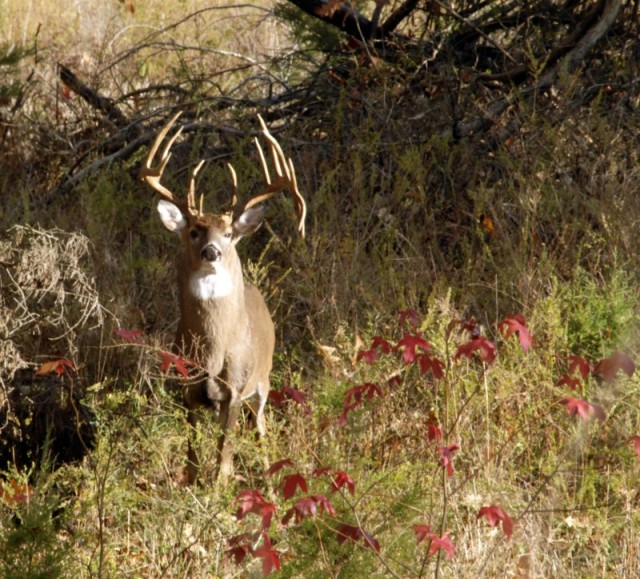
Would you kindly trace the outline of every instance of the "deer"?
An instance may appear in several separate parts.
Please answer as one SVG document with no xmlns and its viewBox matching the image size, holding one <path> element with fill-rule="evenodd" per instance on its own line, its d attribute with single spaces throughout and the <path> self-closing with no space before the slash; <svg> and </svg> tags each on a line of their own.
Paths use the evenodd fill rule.
<svg viewBox="0 0 640 579">
<path fill-rule="evenodd" d="M 220 428 L 214 478 L 224 484 L 233 473 L 233 455 L 229 438 L 235 426 L 244 401 L 248 401 L 259 440 L 266 432 L 264 410 L 270 388 L 270 376 L 275 345 L 274 323 L 264 298 L 258 289 L 244 281 L 241 261 L 236 249 L 239 240 L 256 231 L 263 221 L 266 201 L 282 190 L 288 190 L 293 198 L 298 218 L 297 228 L 302 238 L 305 234 L 306 203 L 299 190 L 292 160 L 286 157 L 276 139 L 270 133 L 262 117 L 258 115 L 263 137 L 269 145 L 270 157 L 276 177 L 272 180 L 260 139 L 254 138 L 265 184 L 263 189 L 242 205 L 238 205 L 238 184 L 235 168 L 228 162 L 227 167 L 231 180 L 231 198 L 229 206 L 219 213 L 204 212 L 202 193 L 196 205 L 195 180 L 204 160 L 193 169 L 186 197 L 177 197 L 160 181 L 172 154 L 170 149 L 185 127 L 180 127 L 167 142 L 158 162 L 154 162 L 158 150 L 180 116 L 181 111 L 174 115 L 158 133 L 139 172 L 139 177 L 159 195 L 157 210 L 164 226 L 179 237 L 182 251 L 178 254 L 176 266 L 180 317 L 173 345 L 174 354 L 183 356 L 201 370 L 197 377 L 183 382 L 182 391 L 189 429 L 186 473 L 187 485 L 196 483 L 200 466 L 196 445 L 196 430 L 200 414 L 209 408 Z"/>
</svg>

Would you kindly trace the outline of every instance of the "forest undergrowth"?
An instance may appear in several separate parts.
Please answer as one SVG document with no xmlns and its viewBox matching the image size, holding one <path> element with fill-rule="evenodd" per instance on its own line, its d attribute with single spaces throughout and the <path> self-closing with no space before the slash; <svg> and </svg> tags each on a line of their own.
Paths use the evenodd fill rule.
<svg viewBox="0 0 640 579">
<path fill-rule="evenodd" d="M 476 20 L 482 50 L 526 56 L 535 79 L 519 93 L 516 75 L 503 85 L 482 51 L 469 56 L 461 39 L 477 2 L 457 2 L 459 18 L 447 21 L 445 7 L 418 13 L 403 29 L 406 52 L 351 42 L 296 13 L 292 4 L 215 5 L 195 1 L 171 6 L 125 1 L 61 10 L 44 2 L 25 11 L 6 1 L 0 11 L 0 311 L 0 573 L 4 577 L 223 577 L 275 575 L 286 577 L 632 577 L 640 575 L 640 433 L 638 361 L 638 245 L 640 172 L 637 5 L 623 2 L 619 17 L 580 66 L 559 70 L 547 87 L 541 49 L 571 26 L 561 9 L 552 33 L 532 17 L 526 45 L 508 44 L 508 22 L 501 36 L 482 13 Z M 187 428 L 178 385 L 189 369 L 188 360 L 169 353 L 178 318 L 174 265 L 177 244 L 159 223 L 152 194 L 137 180 L 138 169 L 158 129 L 179 109 L 184 129 L 165 174 L 173 190 L 186 192 L 192 168 L 205 159 L 196 183 L 211 211 L 225 204 L 229 183 L 224 164 L 234 163 L 243 197 L 254 193 L 261 175 L 252 142 L 260 112 L 294 164 L 309 209 L 306 240 L 297 239 L 290 200 L 271 201 L 263 228 L 239 246 L 246 278 L 262 289 L 276 325 L 277 339 L 265 439 L 256 442 L 246 413 L 233 437 L 235 478 L 225 487 L 214 482 L 216 425 L 205 420 L 198 431 L 203 483 L 190 488 L 185 479 Z M 446 33 L 461 43 L 455 56 L 436 43 Z M 491 114 L 504 97 L 511 101 L 487 126 L 472 123 Z M 441 51 L 418 54 L 414 44 L 427 38 Z M 587 1 L 577 15 L 599 16 Z"/>
</svg>

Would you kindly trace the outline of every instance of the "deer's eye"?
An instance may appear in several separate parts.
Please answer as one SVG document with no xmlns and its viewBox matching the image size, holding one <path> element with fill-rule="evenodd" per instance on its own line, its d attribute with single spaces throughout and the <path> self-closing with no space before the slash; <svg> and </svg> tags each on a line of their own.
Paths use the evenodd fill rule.
<svg viewBox="0 0 640 579">
<path fill-rule="evenodd" d="M 230 232 L 225 232 L 224 235 L 225 238 L 230 239 L 232 236 L 232 232 L 228 231 Z"/>
<path fill-rule="evenodd" d="M 200 234 L 199 230 L 194 228 L 190 230 L 189 235 L 192 240 L 195 240 L 199 238 Z"/>
</svg>

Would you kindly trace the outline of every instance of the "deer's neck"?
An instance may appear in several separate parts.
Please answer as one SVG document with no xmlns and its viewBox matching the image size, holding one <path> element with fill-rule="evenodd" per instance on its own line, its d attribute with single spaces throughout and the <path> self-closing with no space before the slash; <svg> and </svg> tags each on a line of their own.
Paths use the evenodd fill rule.
<svg viewBox="0 0 640 579">
<path fill-rule="evenodd" d="M 215 273 L 204 274 L 199 272 L 189 273 L 179 270 L 181 320 L 178 331 L 178 342 L 182 342 L 188 348 L 195 346 L 209 352 L 219 352 L 222 356 L 226 349 L 225 345 L 232 342 L 232 336 L 242 332 L 248 324 L 245 301 L 245 288 L 240 263 L 226 269 L 218 266 Z"/>
</svg>

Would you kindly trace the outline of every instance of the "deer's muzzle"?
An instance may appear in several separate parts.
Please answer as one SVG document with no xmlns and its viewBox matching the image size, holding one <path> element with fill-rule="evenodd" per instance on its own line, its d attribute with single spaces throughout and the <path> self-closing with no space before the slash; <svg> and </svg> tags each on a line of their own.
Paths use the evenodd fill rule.
<svg viewBox="0 0 640 579">
<path fill-rule="evenodd" d="M 219 248 L 212 244 L 207 244 L 201 251 L 201 258 L 206 261 L 211 262 L 217 262 L 221 260 L 222 254 Z"/>
</svg>

